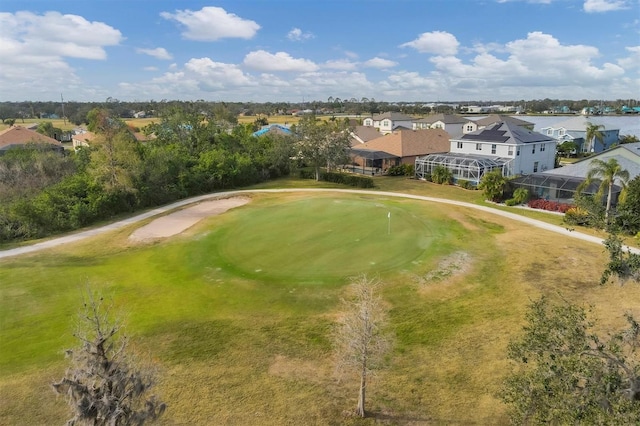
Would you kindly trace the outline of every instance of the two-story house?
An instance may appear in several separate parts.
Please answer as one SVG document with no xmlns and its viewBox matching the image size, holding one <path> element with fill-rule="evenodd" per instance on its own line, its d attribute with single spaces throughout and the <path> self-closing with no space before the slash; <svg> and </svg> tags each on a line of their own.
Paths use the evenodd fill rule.
<svg viewBox="0 0 640 426">
<path fill-rule="evenodd" d="M 540 129 L 541 133 L 553 138 L 560 144 L 570 140 L 576 144 L 578 152 L 587 153 L 598 153 L 610 148 L 619 141 L 619 129 L 614 129 L 607 123 L 605 119 L 591 117 L 577 116 L 553 125 L 546 127 Z M 586 140 L 586 129 L 590 124 L 602 126 L 599 130 L 603 137 L 601 142 L 596 139 L 590 140 Z"/>
<path fill-rule="evenodd" d="M 413 129 L 415 130 L 432 128 L 433 129 L 439 128 L 444 130 L 453 138 L 460 137 L 463 133 L 463 125 L 470 120 L 460 115 L 454 114 L 436 114 L 419 119 L 413 121 Z"/>
<path fill-rule="evenodd" d="M 381 134 L 388 134 L 397 129 L 400 128 L 412 129 L 414 119 L 411 117 L 401 113 L 395 112 L 387 112 L 385 113 L 368 117 L 363 120 L 363 125 L 376 128 Z"/>
<path fill-rule="evenodd" d="M 479 183 L 483 175 L 495 169 L 500 169 L 503 175 L 507 177 L 528 174 L 551 169 L 555 166 L 556 141 L 552 138 L 507 121 L 502 121 L 477 131 L 465 134 L 459 138 L 451 138 L 450 143 L 450 152 L 445 154 L 434 154 L 417 158 L 415 164 L 417 177 L 423 179 L 428 175 L 438 166 L 444 166 L 452 172 L 455 181 L 460 180 L 467 180 L 475 184 Z"/>
<path fill-rule="evenodd" d="M 499 122 L 505 122 L 517 126 L 524 127 L 530 130 L 534 130 L 534 123 L 530 122 L 506 115 L 492 114 L 486 117 L 478 119 L 467 119 L 462 128 L 463 134 L 474 132 L 495 124 Z"/>
</svg>

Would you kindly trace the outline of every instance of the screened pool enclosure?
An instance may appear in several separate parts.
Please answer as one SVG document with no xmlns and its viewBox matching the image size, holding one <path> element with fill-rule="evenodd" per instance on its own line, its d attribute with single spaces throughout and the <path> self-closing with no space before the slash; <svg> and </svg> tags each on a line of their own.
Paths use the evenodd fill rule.
<svg viewBox="0 0 640 426">
<path fill-rule="evenodd" d="M 415 161 L 415 171 L 417 179 L 425 179 L 432 174 L 434 169 L 439 166 L 444 166 L 452 172 L 454 182 L 460 180 L 466 180 L 472 182 L 477 185 L 484 174 L 496 169 L 501 170 L 503 175 L 509 176 L 509 166 L 511 159 L 505 158 L 480 156 L 467 154 L 445 153 L 439 154 L 432 154 L 422 157 L 418 157 Z"/>
</svg>

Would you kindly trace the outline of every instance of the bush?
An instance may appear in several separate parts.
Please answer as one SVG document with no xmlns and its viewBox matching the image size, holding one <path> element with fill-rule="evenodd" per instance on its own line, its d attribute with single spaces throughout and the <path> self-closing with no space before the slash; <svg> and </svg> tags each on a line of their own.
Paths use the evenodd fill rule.
<svg viewBox="0 0 640 426">
<path fill-rule="evenodd" d="M 386 173 L 390 176 L 406 176 L 410 177 L 415 175 L 414 164 L 402 164 L 389 167 Z"/>
<path fill-rule="evenodd" d="M 543 199 L 536 199 L 528 201 L 528 205 L 530 208 L 539 209 L 556 212 L 565 213 L 574 206 L 570 204 L 562 203 L 555 201 L 551 201 Z"/>
<path fill-rule="evenodd" d="M 440 184 L 451 184 L 453 180 L 453 176 L 451 170 L 441 165 L 438 165 L 433 169 L 432 174 L 432 182 Z"/>
<path fill-rule="evenodd" d="M 457 185 L 462 188 L 465 189 L 475 190 L 476 189 L 475 185 L 472 182 L 467 180 L 460 179 L 457 181 Z"/>
<path fill-rule="evenodd" d="M 529 196 L 529 192 L 527 189 L 523 188 L 517 188 L 513 193 L 513 197 L 505 201 L 505 205 L 510 206 L 514 206 L 522 204 L 527 200 Z"/>
<path fill-rule="evenodd" d="M 566 211 L 564 218 L 564 222 L 568 224 L 575 225 L 584 225 L 588 224 L 589 220 L 588 216 L 589 216 L 587 211 L 579 207 L 572 207 Z"/>
<path fill-rule="evenodd" d="M 342 184 L 354 187 L 363 188 L 372 188 L 375 186 L 372 178 L 358 175 L 333 172 L 322 172 L 320 175 L 320 180 L 333 183 Z M 305 179 L 315 179 L 315 172 L 310 170 L 300 170 L 299 173 L 300 178 Z"/>
</svg>

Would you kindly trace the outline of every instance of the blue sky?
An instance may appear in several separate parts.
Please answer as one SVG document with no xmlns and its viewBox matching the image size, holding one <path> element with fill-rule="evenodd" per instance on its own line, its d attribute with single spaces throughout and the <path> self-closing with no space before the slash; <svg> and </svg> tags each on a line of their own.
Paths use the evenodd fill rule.
<svg viewBox="0 0 640 426">
<path fill-rule="evenodd" d="M 382 101 L 501 101 L 526 99 L 627 99 L 640 97 L 640 0 L 228 0 L 218 1 L 110 0 L 0 0 L 0 101 L 57 100 L 102 101 L 109 97 L 127 101 L 166 100 L 249 101 L 258 102 L 372 98 Z"/>
</svg>

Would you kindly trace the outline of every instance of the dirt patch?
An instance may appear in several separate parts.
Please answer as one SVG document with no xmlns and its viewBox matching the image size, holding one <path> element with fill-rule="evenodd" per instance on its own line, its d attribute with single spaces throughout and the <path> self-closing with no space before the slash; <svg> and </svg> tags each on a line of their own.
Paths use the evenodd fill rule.
<svg viewBox="0 0 640 426">
<path fill-rule="evenodd" d="M 458 251 L 448 256 L 440 261 L 436 269 L 431 271 L 424 275 L 417 275 L 413 278 L 420 286 L 431 282 L 445 280 L 463 274 L 469 270 L 472 260 L 471 256 L 467 253 L 462 251 Z"/>
<path fill-rule="evenodd" d="M 135 242 L 143 242 L 173 236 L 183 232 L 203 219 L 210 216 L 221 214 L 230 209 L 241 206 L 249 202 L 251 198 L 245 197 L 230 198 L 206 201 L 154 220 L 150 223 L 136 230 L 129 236 L 129 240 Z"/>
</svg>

